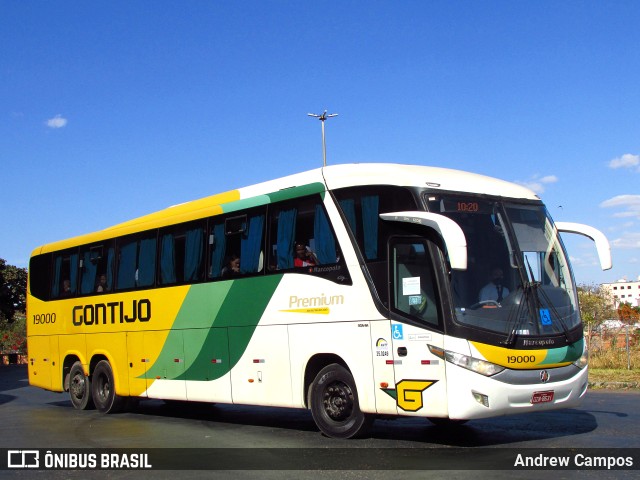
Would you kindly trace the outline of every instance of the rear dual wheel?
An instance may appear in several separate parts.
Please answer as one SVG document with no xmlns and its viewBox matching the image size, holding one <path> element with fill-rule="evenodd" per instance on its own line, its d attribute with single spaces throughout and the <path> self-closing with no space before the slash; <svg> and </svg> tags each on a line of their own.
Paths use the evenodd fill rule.
<svg viewBox="0 0 640 480">
<path fill-rule="evenodd" d="M 81 362 L 77 361 L 72 365 L 69 376 L 69 393 L 71 402 L 75 409 L 82 410 L 88 409 L 93 407 L 93 404 L 91 394 L 91 382 L 90 377 L 86 376 Z"/>
<path fill-rule="evenodd" d="M 97 409 L 102 413 L 115 413 L 122 410 L 126 402 L 126 397 L 116 396 L 113 372 L 110 363 L 106 360 L 101 360 L 96 366 L 92 376 L 91 389 L 93 401 Z"/>
</svg>

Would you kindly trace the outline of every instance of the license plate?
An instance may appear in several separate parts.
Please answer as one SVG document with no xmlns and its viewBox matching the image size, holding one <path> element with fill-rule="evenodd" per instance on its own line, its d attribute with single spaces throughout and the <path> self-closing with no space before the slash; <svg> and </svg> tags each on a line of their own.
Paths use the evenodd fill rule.
<svg viewBox="0 0 640 480">
<path fill-rule="evenodd" d="M 552 402 L 554 398 L 554 391 L 546 391 L 542 392 L 534 392 L 531 399 L 531 404 L 535 404 Z"/>
</svg>

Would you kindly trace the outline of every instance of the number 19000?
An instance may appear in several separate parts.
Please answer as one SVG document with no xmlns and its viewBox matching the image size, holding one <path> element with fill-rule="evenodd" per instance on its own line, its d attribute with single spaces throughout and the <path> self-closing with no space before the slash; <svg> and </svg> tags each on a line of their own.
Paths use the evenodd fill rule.
<svg viewBox="0 0 640 480">
<path fill-rule="evenodd" d="M 37 314 L 33 315 L 33 324 L 50 324 L 55 323 L 56 319 L 56 314 L 54 313 L 46 313 L 44 314 Z"/>
<path fill-rule="evenodd" d="M 525 356 L 527 355 L 523 356 L 508 356 L 507 358 L 507 362 L 511 364 L 512 363 L 535 363 L 537 358 L 533 355 Z"/>
</svg>

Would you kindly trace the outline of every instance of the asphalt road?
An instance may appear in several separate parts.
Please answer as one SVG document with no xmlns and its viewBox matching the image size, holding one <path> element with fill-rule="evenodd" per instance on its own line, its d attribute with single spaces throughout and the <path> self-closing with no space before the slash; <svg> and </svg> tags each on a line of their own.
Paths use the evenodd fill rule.
<svg viewBox="0 0 640 480">
<path fill-rule="evenodd" d="M 273 456 L 275 464 L 297 465 L 298 456 L 312 455 L 315 468 L 340 471 L 277 471 L 275 466 L 263 471 L 255 470 L 169 472 L 165 470 L 145 471 L 0 471 L 0 477 L 15 478 L 240 478 L 348 478 L 398 478 L 399 461 L 385 471 L 343 470 L 339 465 L 347 459 L 376 465 L 384 455 L 429 455 L 436 460 L 443 455 L 447 458 L 447 471 L 413 469 L 407 463 L 400 478 L 477 478 L 478 473 L 468 470 L 469 458 L 478 460 L 487 453 L 531 452 L 535 449 L 571 449 L 576 452 L 597 448 L 616 453 L 619 448 L 640 449 L 640 391 L 590 391 L 581 408 L 472 421 L 457 428 L 437 427 L 422 419 L 400 418 L 393 420 L 377 420 L 369 436 L 359 440 L 339 440 L 326 438 L 318 432 L 308 411 L 301 410 L 225 405 L 168 404 L 157 400 L 142 401 L 132 412 L 104 416 L 95 411 L 75 411 L 65 394 L 49 392 L 28 385 L 26 366 L 8 366 L 0 368 L 0 449 L 72 449 L 76 451 L 100 452 L 106 449 L 189 449 L 195 454 L 209 454 L 232 463 L 239 457 L 246 458 L 247 464 L 264 462 L 265 457 Z M 487 471 L 487 465 L 481 466 L 481 477 L 509 478 L 638 478 L 638 465 L 631 471 L 566 471 Z"/>
</svg>

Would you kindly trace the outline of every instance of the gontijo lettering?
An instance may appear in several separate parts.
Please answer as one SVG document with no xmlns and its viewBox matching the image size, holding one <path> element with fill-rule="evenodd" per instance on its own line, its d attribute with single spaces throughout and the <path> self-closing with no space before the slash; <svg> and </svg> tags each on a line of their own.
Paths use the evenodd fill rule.
<svg viewBox="0 0 640 480">
<path fill-rule="evenodd" d="M 75 326 L 104 324 L 127 323 L 131 323 L 136 321 L 145 322 L 151 320 L 151 303 L 149 299 L 141 299 L 139 300 L 134 300 L 130 303 L 126 303 L 122 301 L 118 302 L 100 303 L 74 306 L 72 313 L 72 321 Z"/>
</svg>

